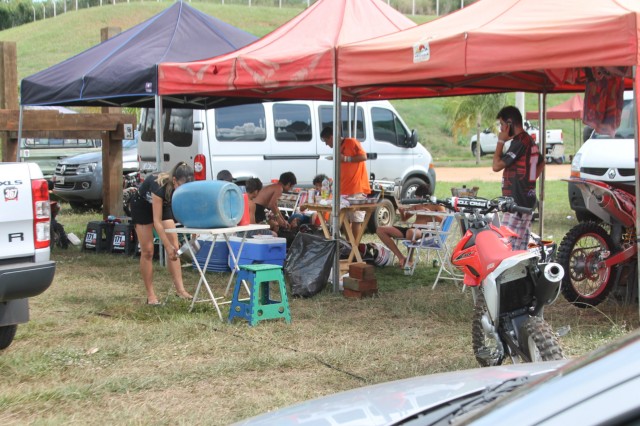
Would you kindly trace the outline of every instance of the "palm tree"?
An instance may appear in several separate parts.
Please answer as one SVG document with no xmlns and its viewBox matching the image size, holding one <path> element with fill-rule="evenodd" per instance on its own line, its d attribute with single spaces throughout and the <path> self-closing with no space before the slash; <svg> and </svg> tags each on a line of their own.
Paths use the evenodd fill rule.
<svg viewBox="0 0 640 426">
<path fill-rule="evenodd" d="M 493 94 L 450 98 L 443 109 L 451 122 L 451 128 L 454 140 L 457 141 L 458 134 L 468 134 L 471 130 L 475 122 L 478 142 L 480 139 L 480 132 L 482 128 L 490 127 L 493 123 L 498 112 L 506 103 L 506 93 Z M 479 144 L 475 150 L 476 158 L 476 164 L 479 164 L 480 158 L 480 153 Z"/>
</svg>

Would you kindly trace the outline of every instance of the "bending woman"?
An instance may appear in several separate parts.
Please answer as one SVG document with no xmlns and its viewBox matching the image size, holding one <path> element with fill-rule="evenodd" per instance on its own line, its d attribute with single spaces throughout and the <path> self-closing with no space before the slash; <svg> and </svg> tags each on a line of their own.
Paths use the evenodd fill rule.
<svg viewBox="0 0 640 426">
<path fill-rule="evenodd" d="M 154 254 L 153 233 L 154 228 L 163 244 L 167 255 L 167 263 L 177 295 L 182 298 L 191 299 L 191 295 L 185 290 L 182 278 L 181 263 L 177 255 L 179 244 L 177 234 L 168 234 L 164 230 L 176 228 L 171 206 L 171 200 L 174 190 L 184 183 L 193 181 L 194 177 L 193 169 L 186 162 L 180 162 L 168 173 L 156 173 L 149 175 L 139 187 L 138 195 L 131 200 L 131 214 L 140 246 L 141 251 L 140 262 L 140 270 L 147 294 L 147 305 L 160 305 L 154 290 L 153 281 L 153 267 L 152 263 Z"/>
</svg>

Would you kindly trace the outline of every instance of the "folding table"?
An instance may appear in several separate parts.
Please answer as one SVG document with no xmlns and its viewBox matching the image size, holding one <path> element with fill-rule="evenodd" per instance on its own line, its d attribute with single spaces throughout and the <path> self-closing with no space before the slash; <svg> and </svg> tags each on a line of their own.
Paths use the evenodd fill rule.
<svg viewBox="0 0 640 426">
<path fill-rule="evenodd" d="M 358 247 L 371 216 L 377 207 L 377 203 L 366 203 L 362 204 L 353 205 L 341 208 L 339 214 L 339 225 L 345 234 L 351 247 L 351 251 L 348 259 L 340 261 L 341 265 L 341 270 L 348 268 L 349 264 L 363 261 Z M 302 206 L 312 210 L 317 211 L 318 215 L 325 238 L 330 239 L 332 238 L 328 225 L 324 217 L 324 213 L 333 211 L 331 205 L 313 204 L 306 204 Z M 352 234 L 351 221 L 347 213 L 355 211 L 365 211 L 365 217 L 363 222 L 357 235 Z"/>
<path fill-rule="evenodd" d="M 219 299 L 224 299 L 224 297 L 215 297 L 206 277 L 205 273 L 213 252 L 217 238 L 223 236 L 227 245 L 234 266 L 232 269 L 227 286 L 227 292 L 232 282 L 236 272 L 239 268 L 237 259 L 240 258 L 246 237 L 246 232 L 256 230 L 269 229 L 269 225 L 257 224 L 250 224 L 250 225 L 222 228 L 201 229 L 197 228 L 177 228 L 164 230 L 168 233 L 172 233 L 190 235 L 209 235 L 214 236 L 203 267 L 196 260 L 195 264 L 200 276 L 189 310 L 192 310 L 196 302 L 212 302 L 221 320 L 222 316 L 219 305 L 230 302 L 218 302 Z M 236 255 L 230 246 L 229 237 L 235 233 L 243 237 L 239 248 Z M 198 299 L 199 292 L 203 283 L 210 299 Z M 192 249 L 191 245 L 187 245 L 192 257 L 196 258 L 195 254 Z"/>
</svg>

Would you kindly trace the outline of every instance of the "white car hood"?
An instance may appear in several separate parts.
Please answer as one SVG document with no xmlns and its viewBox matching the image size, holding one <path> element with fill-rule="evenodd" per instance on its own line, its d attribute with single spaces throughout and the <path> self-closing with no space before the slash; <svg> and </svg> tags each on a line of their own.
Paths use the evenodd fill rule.
<svg viewBox="0 0 640 426">
<path fill-rule="evenodd" d="M 450 372 L 417 377 L 359 388 L 304 402 L 242 421 L 235 425 L 347 425 L 351 426 L 374 425 L 389 425 L 411 415 L 442 403 L 502 382 L 506 380 L 523 376 L 544 374 L 555 370 L 568 361 L 521 364 Z"/>
</svg>

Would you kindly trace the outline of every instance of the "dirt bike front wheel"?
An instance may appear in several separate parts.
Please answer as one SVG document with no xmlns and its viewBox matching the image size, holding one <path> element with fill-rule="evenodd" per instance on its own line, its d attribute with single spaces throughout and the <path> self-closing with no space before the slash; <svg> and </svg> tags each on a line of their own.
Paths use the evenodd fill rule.
<svg viewBox="0 0 640 426">
<path fill-rule="evenodd" d="M 478 292 L 474 309 L 474 314 L 472 322 L 472 345 L 475 357 L 479 364 L 484 367 L 501 365 L 505 356 L 504 347 L 500 341 L 496 340 L 496 335 L 487 332 L 483 326 L 483 318 L 486 323 L 491 323 L 483 294 Z"/>
<path fill-rule="evenodd" d="M 578 307 L 583 308 L 595 306 L 604 301 L 614 285 L 614 275 L 615 267 L 604 267 L 603 262 L 603 252 L 613 253 L 613 242 L 610 236 L 601 226 L 594 222 L 582 222 L 571 229 L 564 237 L 559 247 L 556 260 L 563 266 L 565 273 L 562 284 L 562 293 L 566 300 Z"/>
<path fill-rule="evenodd" d="M 519 336 L 519 345 L 521 350 L 528 356 L 529 360 L 523 361 L 536 362 L 543 361 L 560 360 L 564 358 L 563 353 L 557 338 L 550 325 L 540 317 L 530 317 L 521 325 Z"/>
</svg>

